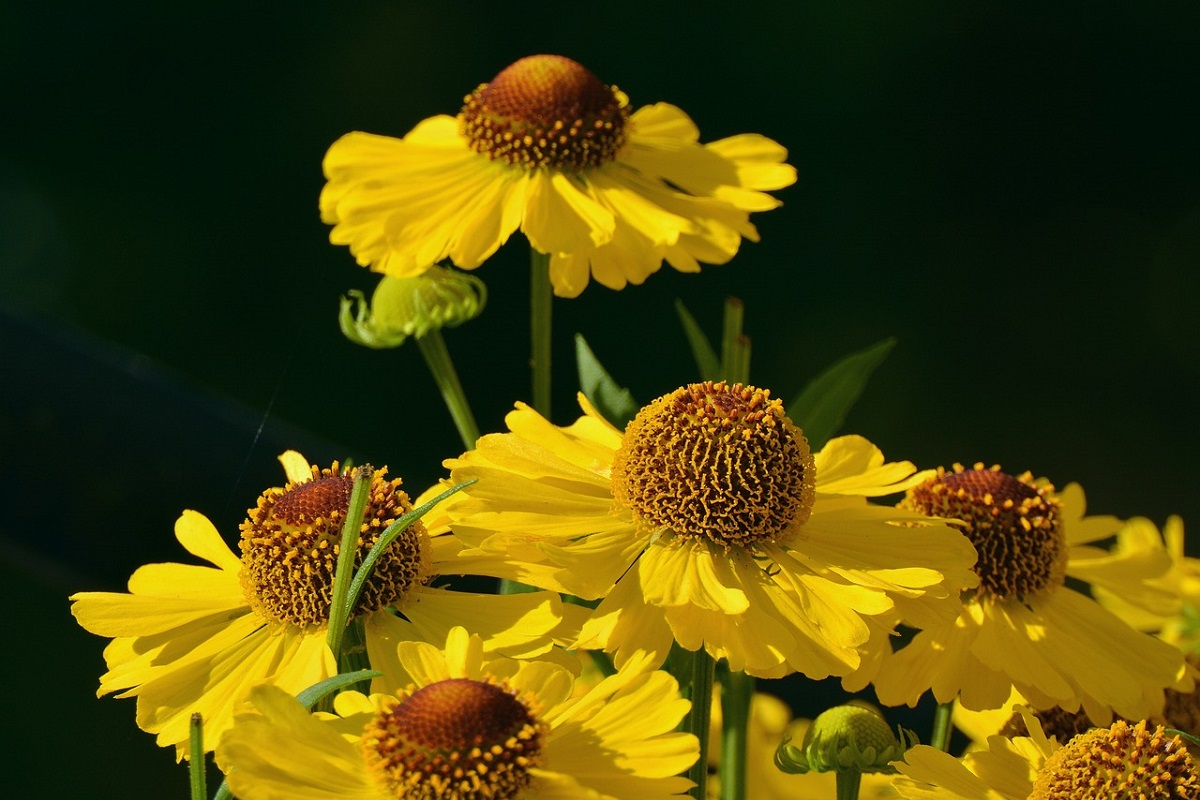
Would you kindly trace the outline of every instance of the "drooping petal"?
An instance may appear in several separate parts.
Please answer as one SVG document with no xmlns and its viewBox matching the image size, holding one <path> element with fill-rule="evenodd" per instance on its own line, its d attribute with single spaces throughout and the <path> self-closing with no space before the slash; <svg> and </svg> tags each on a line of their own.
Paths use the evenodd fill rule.
<svg viewBox="0 0 1200 800">
<path fill-rule="evenodd" d="M 252 700 L 259 713 L 239 716 L 237 724 L 222 741 L 216 757 L 226 772 L 230 788 L 240 799 L 261 800 L 286 797 L 301 800 L 387 800 L 365 770 L 361 753 L 355 745 L 341 737 L 335 729 L 312 715 L 287 693 L 273 686 L 262 686 L 252 691 Z"/>
</svg>

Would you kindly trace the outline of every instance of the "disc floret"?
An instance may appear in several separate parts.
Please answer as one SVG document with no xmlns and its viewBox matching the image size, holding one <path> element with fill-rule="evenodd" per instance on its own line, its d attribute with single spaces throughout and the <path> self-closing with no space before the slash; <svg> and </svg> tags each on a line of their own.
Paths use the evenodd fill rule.
<svg viewBox="0 0 1200 800">
<path fill-rule="evenodd" d="M 629 117 L 628 98 L 618 88 L 604 85 L 593 73 L 571 59 L 556 55 L 535 55 L 518 60 L 466 97 L 459 117 L 463 132 L 472 150 L 491 159 L 527 169 L 546 167 L 558 170 L 576 171 L 600 166 L 614 160 L 625 142 Z"/>
<path fill-rule="evenodd" d="M 354 473 L 342 471 L 336 461 L 330 469 L 311 468 L 311 478 L 266 490 L 241 526 L 242 569 L 239 576 L 249 604 L 269 620 L 305 628 L 318 627 L 328 622 L 341 536 L 354 482 Z M 360 596 L 355 612 L 356 616 L 400 603 L 412 588 L 431 579 L 431 566 L 428 535 L 418 520 L 403 530 L 376 564 Z M 360 563 L 387 526 L 412 509 L 408 495 L 400 489 L 401 479 L 386 480 L 386 467 L 374 471 L 359 536 L 356 565 Z"/>
<path fill-rule="evenodd" d="M 771 398 L 769 391 L 745 385 L 709 382 L 690 384 L 645 406 L 628 425 L 612 467 L 612 484 L 615 501 L 629 509 L 641 527 L 709 541 L 726 548 L 780 540 L 807 521 L 815 499 L 815 467 L 806 438 L 784 413 L 781 401 Z"/>
<path fill-rule="evenodd" d="M 537 767 L 547 727 L 538 720 L 528 701 L 503 684 L 465 678 L 449 678 L 406 693 L 379 713 L 367 726 L 360 742 L 371 773 L 399 800 L 513 800 L 523 795 L 531 780 L 530 767 Z"/>
<path fill-rule="evenodd" d="M 1122 719 L 1109 728 L 1097 728 L 1077 736 L 1049 756 L 1035 779 L 1029 800 L 1194 800 L 1200 796 L 1200 782 L 1195 765 L 1180 737 L 1167 735 L 1161 726 L 1151 727 L 1144 720 L 1132 726 Z"/>
<path fill-rule="evenodd" d="M 1062 527 L 1060 505 L 1052 486 L 1036 484 L 1029 472 L 1015 476 L 1002 472 L 998 465 L 987 468 L 978 462 L 971 470 L 955 463 L 952 472 L 939 467 L 935 476 L 908 491 L 900 506 L 926 515 L 957 520 L 952 524 L 964 532 L 979 554 L 975 569 L 980 579 L 978 595 L 1024 602 L 1044 592 L 1052 591 L 1065 582 L 1068 548 Z"/>
</svg>

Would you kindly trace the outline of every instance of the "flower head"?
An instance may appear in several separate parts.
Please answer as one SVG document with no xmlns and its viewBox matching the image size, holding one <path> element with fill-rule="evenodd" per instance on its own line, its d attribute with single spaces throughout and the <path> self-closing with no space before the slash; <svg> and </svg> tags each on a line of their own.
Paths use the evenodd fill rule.
<svg viewBox="0 0 1200 800">
<path fill-rule="evenodd" d="M 1133 629 L 1066 581 L 1100 582 L 1119 595 L 1142 596 L 1145 582 L 1166 568 L 1163 561 L 1134 562 L 1111 555 L 1092 544 L 1113 534 L 1120 522 L 1112 517 L 1084 517 L 1084 492 L 1074 483 L 1058 494 L 1048 482 L 979 465 L 943 470 L 908 491 L 901 507 L 955 520 L 978 551 L 978 588 L 962 591 L 958 618 L 922 630 L 892 657 L 884 658 L 874 679 L 877 696 L 885 705 L 912 704 L 929 688 L 940 703 L 958 698 L 966 709 L 1000 708 L 1014 687 L 1035 708 L 1083 708 L 1096 724 L 1110 722 L 1113 713 L 1132 719 L 1146 718 L 1161 701 L 1163 689 L 1183 678 L 1182 655 L 1175 649 Z"/>
<path fill-rule="evenodd" d="M 906 749 L 915 743 L 915 736 L 902 729 L 899 738 L 878 711 L 863 704 L 851 703 L 827 709 L 806 725 L 799 746 L 791 744 L 795 737 L 785 735 L 777 750 L 775 762 L 779 769 L 789 773 L 826 772 L 886 773 L 895 772 L 890 763 L 901 757 Z"/>
<path fill-rule="evenodd" d="M 405 279 L 384 275 L 373 293 L 369 305 L 361 292 L 353 290 L 341 302 L 339 321 L 344 335 L 355 343 L 374 348 L 387 348 L 399 346 L 410 337 L 419 339 L 428 333 L 446 327 L 455 327 L 478 316 L 486 303 L 486 286 L 474 276 L 442 266 L 435 265 L 419 275 Z"/>
<path fill-rule="evenodd" d="M 485 658 L 480 639 L 457 627 L 446 638 L 445 649 L 414 641 L 399 644 L 396 657 L 408 676 L 406 684 L 369 697 L 346 691 L 335 698 L 336 715 L 311 715 L 276 687 L 261 686 L 250 693 L 257 712 L 240 715 L 216 754 L 237 797 L 253 800 L 289 796 L 334 800 L 415 800 L 434 797 L 450 800 L 505 800 L 594 796 L 625 800 L 657 800 L 681 796 L 691 783 L 676 776 L 694 763 L 700 749 L 694 736 L 673 731 L 689 708 L 669 674 L 630 668 L 604 680 L 581 697 L 573 691 L 573 674 L 556 663 Z"/>
<path fill-rule="evenodd" d="M 805 719 L 793 719 L 788 705 L 778 697 L 764 692 L 757 692 L 752 696 L 746 738 L 745 797 L 755 800 L 828 800 L 836 795 L 836 778 L 833 772 L 790 773 L 777 768 L 775 754 L 782 737 L 791 736 L 793 741 L 804 741 L 812 721 Z M 710 768 L 707 788 L 709 800 L 720 800 L 722 713 L 720 698 L 716 697 L 713 702 L 708 753 Z M 862 775 L 858 797 L 862 800 L 881 800 L 897 797 L 891 789 L 891 774 L 869 772 Z"/>
<path fill-rule="evenodd" d="M 72 612 L 84 629 L 113 639 L 103 653 L 109 670 L 101 677 L 99 695 L 123 690 L 119 697 L 138 697 L 137 723 L 145 731 L 157 734 L 160 746 L 176 745 L 178 756 L 184 756 L 192 712 L 202 713 L 208 742 L 215 743 L 252 685 L 267 680 L 294 694 L 336 673 L 335 657 L 326 643 L 334 570 L 354 478 L 336 464 L 322 470 L 291 450 L 280 458 L 290 479 L 286 485 L 265 490 L 241 527 L 240 558 L 232 553 L 210 521 L 196 511 L 185 511 L 175 525 L 176 538 L 190 553 L 214 565 L 156 564 L 140 567 L 129 580 L 129 593 L 85 592 L 72 595 Z M 461 548 L 450 536 L 431 536 L 419 521 L 407 528 L 385 551 L 359 597 L 353 618 L 363 627 L 372 667 L 394 675 L 396 641 L 444 638 L 446 631 L 467 613 L 490 649 L 521 656 L 547 652 L 555 641 L 551 633 L 563 620 L 559 597 L 546 593 L 500 597 L 455 592 L 430 585 Z M 355 557 L 358 564 L 385 529 L 413 507 L 397 479 L 388 480 L 384 468 L 374 470 Z"/>
<path fill-rule="evenodd" d="M 471 546 L 461 554 L 469 570 L 602 601 L 584 626 L 578 646 L 615 652 L 618 663 L 644 650 L 660 663 L 674 640 L 690 651 L 705 647 L 714 658 L 727 658 L 732 669 L 772 678 L 798 670 L 814 678 L 853 673 L 881 621 L 898 612 L 937 615 L 939 606 L 971 582 L 974 553 L 964 536 L 919 514 L 869 504 L 866 498 L 901 491 L 917 479 L 911 463 L 886 463 L 878 449 L 859 437 L 841 437 L 813 455 L 800 431 L 764 389 L 703 382 L 682 388 L 645 406 L 622 434 L 581 399 L 585 415 L 571 426 L 559 429 L 520 403 L 507 419 L 511 433 L 481 437 L 476 449 L 448 462 L 454 482 L 479 479 L 449 511 L 455 533 Z"/>
<path fill-rule="evenodd" d="M 323 163 L 328 182 L 319 199 L 322 219 L 333 226 L 331 242 L 348 245 L 360 264 L 396 277 L 412 277 L 445 257 L 466 270 L 480 266 L 519 228 L 535 249 L 550 256 L 550 276 L 557 295 L 572 297 L 582 292 L 591 278 L 612 289 L 641 283 L 665 261 L 680 271 L 697 272 L 701 263 L 723 264 L 735 255 L 743 238 L 758 240 L 748 214 L 779 205 L 767 192 L 791 185 L 795 170 L 783 162 L 786 150 L 765 137 L 749 134 L 700 145 L 697 127 L 681 110 L 664 102 L 631 111 L 626 95 L 572 60 L 558 55 L 534 55 L 519 60 L 468 95 L 458 117 L 438 116 L 425 120 L 401 140 L 355 131 L 333 143 Z"/>
<path fill-rule="evenodd" d="M 1123 571 L 1149 563 L 1157 567 L 1165 562 L 1169 565 L 1156 577 L 1144 582 L 1145 591 L 1139 595 L 1122 595 L 1099 583 L 1092 591 L 1098 602 L 1138 629 L 1152 633 L 1190 653 L 1200 653 L 1200 560 L 1186 555 L 1184 525 L 1181 517 L 1173 515 L 1167 519 L 1161 533 L 1152 521 L 1143 517 L 1135 517 L 1126 521 L 1117 532 L 1112 554 L 1119 559 Z"/>
<path fill-rule="evenodd" d="M 954 725 L 968 735 L 977 746 L 985 746 L 988 738 L 997 734 L 1009 737 L 1030 735 L 1025 723 L 1028 717 L 1035 717 L 1043 732 L 1061 742 L 1097 727 L 1107 727 L 1111 720 L 1098 724 L 1082 708 L 1071 710 L 1057 706 L 1049 708 L 1031 708 L 1024 697 L 1015 691 L 1001 708 L 979 711 L 969 710 L 956 703 L 953 712 Z M 1200 664 L 1200 658 L 1188 655 L 1187 664 L 1190 675 L 1179 687 L 1167 689 L 1146 722 L 1200 737 L 1200 694 L 1193 679 Z M 1194 755 L 1199 749 L 1189 745 Z M 1131 725 L 1138 720 L 1125 719 Z"/>
<path fill-rule="evenodd" d="M 905 759 L 895 765 L 903 776 L 893 782 L 900 795 L 905 798 L 963 800 L 1119 800 L 1123 798 L 1141 798 L 1145 800 L 1191 800 L 1200 796 L 1200 773 L 1180 738 L 1168 735 L 1162 727 L 1140 722 L 1131 725 L 1123 720 L 1076 735 L 1064 744 L 1046 736 L 1036 718 L 1026 715 L 1029 736 L 993 736 L 988 740 L 987 749 L 968 753 L 960 760 L 931 747 L 919 745 L 906 752 Z"/>
</svg>

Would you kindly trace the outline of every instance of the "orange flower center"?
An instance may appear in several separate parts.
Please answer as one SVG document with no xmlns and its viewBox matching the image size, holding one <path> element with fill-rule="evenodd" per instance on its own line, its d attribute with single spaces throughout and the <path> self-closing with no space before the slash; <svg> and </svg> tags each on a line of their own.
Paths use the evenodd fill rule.
<svg viewBox="0 0 1200 800">
<path fill-rule="evenodd" d="M 463 678 L 452 678 L 425 686 L 400 699 L 394 706 L 376 716 L 366 727 L 361 742 L 368 767 L 398 800 L 510 800 L 523 796 L 531 780 L 529 769 L 538 765 L 546 725 L 537 721 L 525 703 L 505 688 L 491 683 Z"/>
<path fill-rule="evenodd" d="M 1144 720 L 1133 727 L 1121 719 L 1110 728 L 1098 728 L 1076 736 L 1048 757 L 1035 778 L 1029 800 L 1121 800 L 1125 798 L 1144 800 L 1171 800 L 1200 797 L 1200 777 L 1186 748 L 1179 737 L 1167 736 L 1161 725 L 1151 731 Z"/>
<path fill-rule="evenodd" d="M 239 577 L 250 606 L 269 619 L 306 628 L 328 623 L 333 583 L 344 524 L 354 480 L 353 474 L 339 472 L 336 461 L 330 469 L 312 468 L 312 479 L 265 491 L 241 528 L 242 569 Z M 404 530 L 377 562 L 358 600 L 357 615 L 400 603 L 414 586 L 425 583 L 431 576 L 428 536 L 419 520 Z M 400 479 L 385 480 L 386 468 L 374 471 L 357 545 L 356 568 L 389 525 L 412 509 L 407 494 L 399 489 Z"/>
<path fill-rule="evenodd" d="M 814 500 L 814 462 L 805 438 L 765 389 L 707 382 L 686 386 L 649 404 L 628 424 L 612 468 L 613 495 L 619 503 L 629 508 L 640 526 L 671 531 L 685 537 L 704 538 L 725 547 L 778 540 L 807 522 Z"/>
<path fill-rule="evenodd" d="M 518 60 L 467 97 L 460 116 L 465 134 L 473 151 L 512 165 L 531 169 L 543 167 L 567 171 L 577 171 L 611 162 L 625 142 L 629 112 L 627 97 L 615 87 L 608 87 L 582 65 L 565 57 L 554 55 L 535 55 Z"/>
<path fill-rule="evenodd" d="M 935 477 L 911 489 L 899 505 L 928 515 L 956 519 L 955 525 L 967 535 L 979 555 L 975 568 L 980 580 L 978 592 L 1002 599 L 1013 598 L 1022 601 L 1063 584 L 1065 580 L 1068 547 L 1061 527 L 1059 505 L 1051 487 L 1042 488 L 1035 486 L 1029 473 L 1014 477 L 1000 471 L 999 467 L 984 468 L 981 463 L 969 470 L 955 464 L 953 473 L 940 468 Z"/>
</svg>

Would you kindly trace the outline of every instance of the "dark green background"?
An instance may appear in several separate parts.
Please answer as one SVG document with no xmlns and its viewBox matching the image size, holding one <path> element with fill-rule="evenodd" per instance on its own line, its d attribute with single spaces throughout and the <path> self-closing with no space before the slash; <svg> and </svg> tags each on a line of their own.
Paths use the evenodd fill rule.
<svg viewBox="0 0 1200 800">
<path fill-rule="evenodd" d="M 388 465 L 418 491 L 440 475 L 439 462 L 460 447 L 415 348 L 373 352 L 346 343 L 335 326 L 338 294 L 374 284 L 343 248 L 331 246 L 316 211 L 324 149 L 350 129 L 400 136 L 426 115 L 456 112 L 464 95 L 518 57 L 543 51 L 570 55 L 641 103 L 669 100 L 692 114 L 706 140 L 754 130 L 784 143 L 800 175 L 779 209 L 756 217 L 763 242 L 746 245 L 733 263 L 686 277 L 668 269 L 619 294 L 594 285 L 578 300 L 556 302 L 556 422 L 572 419 L 572 333 L 584 332 L 602 362 L 644 402 L 694 377 L 671 303 L 680 297 L 715 337 L 724 296 L 742 298 L 754 347 L 753 380 L 788 399 L 830 361 L 890 335 L 900 342 L 847 423 L 893 456 L 927 466 L 980 460 L 1086 486 L 1094 512 L 1197 519 L 1197 299 L 1200 286 L 1200 158 L 1197 154 L 1200 6 L 1190 2 L 1069 4 L 925 2 L 456 5 L 444 3 L 257 4 L 222 2 L 54 4 L 21 0 L 0 6 L 0 298 L 4 375 L 0 398 L 0 544 L 11 627 L 5 653 L 9 724 L 18 730 L 3 759 L 26 797 L 68 797 L 92 780 L 91 797 L 184 796 L 183 772 L 133 724 L 133 701 L 94 700 L 102 642 L 73 625 L 64 597 L 77 589 L 118 589 L 137 564 L 182 557 L 170 529 L 183 507 L 205 511 L 230 535 L 259 490 L 279 479 L 274 456 L 282 447 Z M 492 294 L 484 316 L 446 335 L 484 430 L 497 430 L 514 400 L 527 398 L 527 251 L 518 239 L 480 270 Z"/>
</svg>

